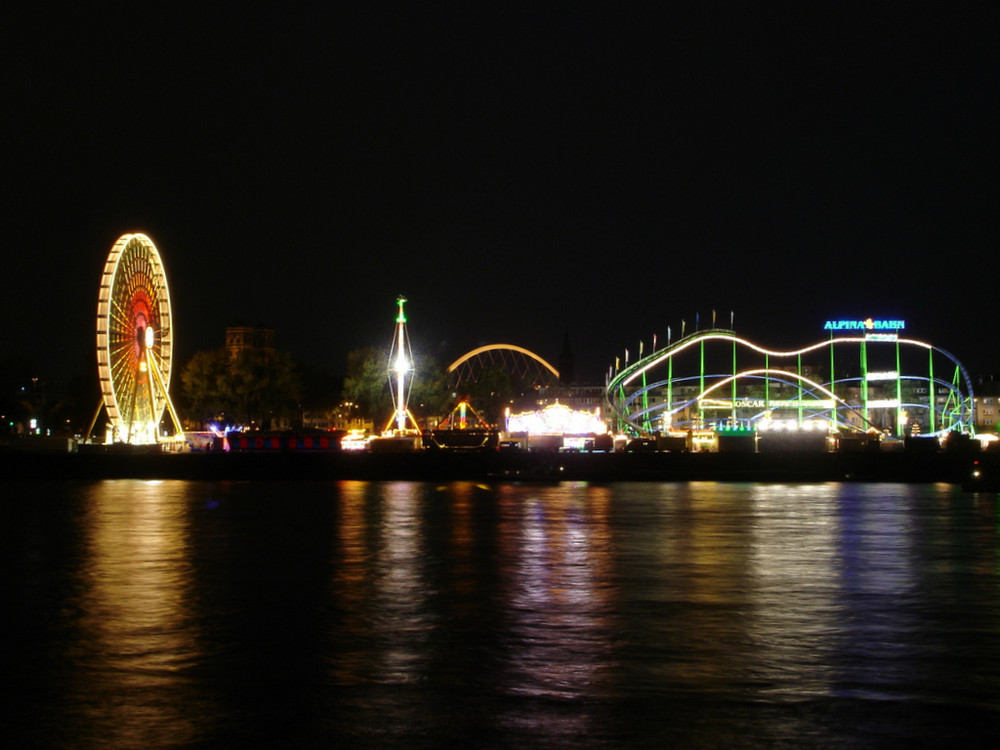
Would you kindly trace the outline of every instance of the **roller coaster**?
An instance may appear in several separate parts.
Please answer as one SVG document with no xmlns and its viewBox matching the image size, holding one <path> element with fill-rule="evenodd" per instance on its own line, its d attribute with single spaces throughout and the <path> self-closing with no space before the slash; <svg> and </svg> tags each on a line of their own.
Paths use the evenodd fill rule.
<svg viewBox="0 0 1000 750">
<path fill-rule="evenodd" d="M 620 432 L 639 437 L 668 432 L 717 431 L 809 430 L 834 434 L 878 433 L 882 435 L 940 437 L 949 432 L 973 433 L 973 392 L 968 372 L 952 354 L 928 343 L 900 335 L 904 322 L 870 320 L 826 325 L 830 338 L 791 352 L 767 349 L 737 335 L 734 330 L 715 328 L 694 332 L 619 368 L 618 364 L 608 372 L 607 395 L 613 421 Z"/>
</svg>

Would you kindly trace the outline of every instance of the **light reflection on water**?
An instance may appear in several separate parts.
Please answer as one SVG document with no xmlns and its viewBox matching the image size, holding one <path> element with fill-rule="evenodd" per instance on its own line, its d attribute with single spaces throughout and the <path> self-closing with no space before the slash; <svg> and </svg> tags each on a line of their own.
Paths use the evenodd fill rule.
<svg viewBox="0 0 1000 750">
<path fill-rule="evenodd" d="M 544 488 L 526 494 L 520 488 L 507 486 L 498 489 L 502 538 L 508 545 L 503 554 L 499 598 L 504 626 L 495 687 L 502 695 L 564 702 L 579 701 L 582 708 L 553 722 L 552 711 L 538 710 L 539 702 L 503 702 L 508 708 L 494 718 L 499 728 L 508 727 L 539 736 L 554 731 L 568 738 L 586 738 L 593 730 L 591 713 L 585 706 L 610 694 L 614 660 L 613 604 L 616 593 L 612 575 L 612 548 L 607 516 L 607 489 L 579 487 L 569 492 L 563 487 Z"/>
<path fill-rule="evenodd" d="M 420 513 L 421 496 L 419 485 L 400 482 L 385 485 L 383 497 L 384 510 L 378 529 L 378 549 L 373 570 L 374 584 L 371 625 L 378 644 L 372 677 L 375 682 L 385 684 L 418 682 L 426 671 L 427 640 L 435 623 L 427 601 L 430 591 L 423 566 L 425 555 Z"/>
<path fill-rule="evenodd" d="M 754 487 L 752 494 L 748 567 L 750 615 L 747 620 L 747 639 L 754 654 L 753 679 L 761 695 L 804 699 L 828 694 L 835 679 L 829 657 L 830 642 L 841 625 L 837 599 L 836 558 L 838 539 L 836 504 L 840 488 L 835 485 L 821 485 L 814 487 L 785 487 L 778 493 L 765 486 Z"/>
<path fill-rule="evenodd" d="M 190 553 L 185 487 L 153 481 L 108 481 L 87 487 L 82 491 L 84 550 L 81 567 L 72 572 L 78 596 L 65 603 L 76 615 L 73 631 L 79 636 L 66 651 L 67 689 L 73 696 L 74 708 L 91 728 L 85 737 L 99 746 L 124 747 L 190 743 L 198 733 L 197 717 L 214 710 L 205 706 L 198 690 L 184 684 L 181 676 L 200 661 L 198 620 L 192 609 L 193 568 Z"/>
<path fill-rule="evenodd" d="M 7 485 L 4 524 L 14 581 L 15 677 L 24 679 L 12 734 L 24 745 L 89 747 L 147 747 L 285 744 L 543 746 L 647 744 L 683 746 L 873 744 L 1000 734 L 1000 602 L 997 499 L 941 485 L 585 484 L 498 485 L 346 482 L 221 483 L 117 481 Z"/>
</svg>

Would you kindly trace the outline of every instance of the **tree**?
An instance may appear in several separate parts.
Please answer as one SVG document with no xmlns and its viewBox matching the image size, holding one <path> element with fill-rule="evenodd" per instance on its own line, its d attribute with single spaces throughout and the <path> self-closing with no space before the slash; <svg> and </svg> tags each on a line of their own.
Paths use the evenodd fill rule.
<svg viewBox="0 0 1000 750">
<path fill-rule="evenodd" d="M 503 368 L 496 366 L 482 368 L 475 381 L 467 385 L 467 395 L 474 407 L 479 410 L 487 421 L 493 424 L 498 424 L 502 422 L 504 410 L 518 394 L 519 389 L 510 374 Z"/>
<path fill-rule="evenodd" d="M 336 375 L 326 367 L 313 363 L 304 363 L 300 361 L 297 366 L 302 386 L 303 407 L 306 409 L 327 412 L 337 409 L 341 402 L 343 387 L 343 375 Z"/>
<path fill-rule="evenodd" d="M 301 387 L 296 367 L 289 354 L 282 352 L 266 352 L 254 350 L 243 350 L 236 355 L 229 370 L 233 403 L 233 413 L 242 424 L 259 426 L 266 429 L 272 427 L 275 420 L 287 420 L 296 418 L 301 396 Z"/>
<path fill-rule="evenodd" d="M 422 416 L 445 416 L 450 410 L 454 399 L 448 387 L 448 375 L 434 356 L 422 353 L 414 353 L 414 361 L 415 374 L 411 391 L 410 404 L 411 410 Z"/>
<path fill-rule="evenodd" d="M 347 361 L 347 375 L 344 381 L 343 397 L 357 406 L 361 415 L 372 420 L 379 429 L 387 423 L 392 414 L 394 406 L 389 385 L 389 350 L 384 348 L 368 347 L 350 351 Z M 414 352 L 414 378 L 410 388 L 409 408 L 420 416 L 446 414 L 451 396 L 447 389 L 447 375 L 432 356 Z"/>
<path fill-rule="evenodd" d="M 301 385 L 295 364 L 287 353 L 245 350 L 232 357 L 223 349 L 215 351 L 196 353 L 183 369 L 181 376 L 184 392 L 196 419 L 203 422 L 220 419 L 230 424 L 253 425 L 264 428 L 270 428 L 275 420 L 286 420 L 296 417 L 301 396 Z"/>
<path fill-rule="evenodd" d="M 360 415 L 378 425 L 387 420 L 392 411 L 391 395 L 389 391 L 387 373 L 389 353 L 387 349 L 376 347 L 367 347 L 353 350 L 347 354 L 347 373 L 344 381 L 343 398 L 356 406 Z"/>
<path fill-rule="evenodd" d="M 225 349 L 196 352 L 181 371 L 182 392 L 189 405 L 189 417 L 200 423 L 214 421 L 230 412 L 231 402 L 229 394 L 229 377 L 230 357 Z"/>
</svg>

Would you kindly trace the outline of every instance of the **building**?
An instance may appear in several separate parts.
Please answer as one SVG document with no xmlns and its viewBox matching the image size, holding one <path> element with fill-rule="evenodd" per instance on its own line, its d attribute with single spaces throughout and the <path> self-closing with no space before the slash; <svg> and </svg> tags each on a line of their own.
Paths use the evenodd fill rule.
<svg viewBox="0 0 1000 750">
<path fill-rule="evenodd" d="M 226 328 L 226 348 L 231 358 L 235 358 L 240 351 L 259 351 L 270 355 L 275 352 L 275 333 L 273 329 L 261 326 L 253 326 L 239 325 Z"/>
<path fill-rule="evenodd" d="M 1000 427 L 1000 380 L 992 377 L 980 381 L 976 386 L 976 396 L 974 400 L 974 421 L 977 431 L 996 433 Z"/>
</svg>

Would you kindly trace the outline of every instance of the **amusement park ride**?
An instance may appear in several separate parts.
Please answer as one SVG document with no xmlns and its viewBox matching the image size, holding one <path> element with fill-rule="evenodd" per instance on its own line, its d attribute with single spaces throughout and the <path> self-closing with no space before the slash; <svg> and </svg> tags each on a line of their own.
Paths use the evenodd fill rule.
<svg viewBox="0 0 1000 750">
<path fill-rule="evenodd" d="M 388 368 L 390 390 L 393 403 L 393 413 L 381 435 L 373 438 L 368 445 L 374 450 L 400 450 L 417 449 L 422 446 L 421 431 L 408 407 L 408 401 L 413 380 L 414 371 L 413 360 L 407 332 L 404 306 L 407 300 L 404 296 L 398 296 L 397 301 L 397 312 L 395 332 L 390 350 Z"/>
<path fill-rule="evenodd" d="M 712 442 L 722 435 L 793 433 L 800 442 L 806 433 L 829 438 L 862 435 L 939 438 L 955 433 L 974 433 L 972 383 L 964 367 L 950 352 L 904 335 L 905 320 L 827 321 L 829 338 L 799 349 L 782 352 L 761 347 L 729 329 L 698 330 L 643 357 L 609 373 L 607 395 L 617 429 L 629 435 L 686 434 Z"/>
<path fill-rule="evenodd" d="M 172 364 L 172 318 L 167 280 L 158 250 L 147 235 L 137 233 L 122 235 L 112 247 L 104 268 L 99 291 L 97 322 L 97 359 L 102 398 L 86 434 L 90 436 L 103 408 L 107 414 L 106 444 L 118 443 L 136 445 L 184 441 L 183 430 L 168 393 Z M 169 412 L 175 432 L 169 439 L 161 436 L 159 426 L 165 410 Z"/>
<path fill-rule="evenodd" d="M 793 351 L 768 350 L 736 334 L 734 330 L 714 328 L 698 331 L 657 349 L 633 362 L 609 371 L 604 391 L 615 435 L 638 438 L 684 435 L 689 449 L 712 450 L 709 444 L 780 432 L 794 433 L 799 444 L 810 436 L 827 441 L 863 435 L 941 438 L 956 432 L 974 435 L 972 385 L 966 369 L 948 351 L 903 335 L 904 320 L 828 321 L 829 339 Z M 172 317 L 168 286 L 160 254 L 148 235 L 124 234 L 114 244 L 106 260 L 99 290 L 96 341 L 101 400 L 86 435 L 91 436 L 102 409 L 108 414 L 104 444 L 187 446 L 181 424 L 168 393 L 172 367 Z M 415 372 L 406 323 L 405 297 L 399 296 L 387 371 L 394 412 L 381 433 L 362 444 L 372 451 L 406 451 L 424 448 L 496 448 L 499 435 L 465 400 L 433 430 L 423 433 L 408 405 Z M 523 435 L 530 450 L 532 435 L 561 436 L 560 449 L 574 449 L 573 436 L 582 436 L 584 447 L 608 432 L 599 411 L 575 415 L 557 402 L 538 412 L 507 416 L 503 435 Z M 516 347 L 483 347 L 456 361 L 448 371 L 460 375 L 469 362 L 485 354 L 531 354 Z M 172 435 L 161 427 L 165 411 L 171 416 Z M 569 424 L 570 415 L 588 418 L 586 425 Z"/>
</svg>

